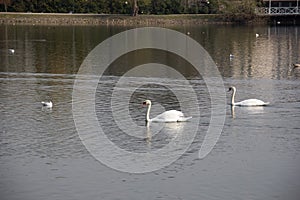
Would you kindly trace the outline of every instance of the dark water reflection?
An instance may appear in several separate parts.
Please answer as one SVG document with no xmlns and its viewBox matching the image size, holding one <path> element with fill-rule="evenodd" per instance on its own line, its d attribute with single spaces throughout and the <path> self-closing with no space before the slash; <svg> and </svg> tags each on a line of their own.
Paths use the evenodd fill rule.
<svg viewBox="0 0 300 200">
<path fill-rule="evenodd" d="M 235 26 L 221 26 L 206 25 L 197 27 L 173 28 L 181 32 L 187 33 L 207 50 L 217 65 L 223 77 L 228 77 L 245 78 L 250 77 L 280 79 L 299 75 L 298 70 L 295 72 L 291 70 L 292 63 L 299 62 L 300 41 L 299 36 L 299 27 L 292 26 L 288 27 L 276 26 L 272 27 L 260 26 L 255 27 Z M 102 26 L 94 27 L 78 26 L 74 27 L 36 26 L 1 26 L 0 32 L 1 62 L 1 72 L 21 72 L 44 73 L 67 74 L 73 74 L 77 72 L 83 60 L 96 45 L 110 36 L 133 27 L 113 27 Z M 136 53 L 127 56 L 125 60 L 121 64 L 133 65 L 127 60 L 132 60 L 136 62 L 153 58 L 160 56 L 162 61 L 170 62 L 174 59 L 166 53 L 160 52 L 159 54 L 142 52 L 142 54 Z M 113 75 L 119 70 L 111 70 L 109 74 Z M 11 54 L 7 49 L 15 49 L 15 53 Z M 180 62 L 185 65 L 184 61 L 175 60 L 173 63 Z M 230 54 L 235 56 L 230 60 Z M 260 37 L 255 37 L 257 32 Z"/>
<path fill-rule="evenodd" d="M 193 38 L 200 42 L 203 46 L 210 54 L 219 67 L 219 69 L 223 75 L 225 77 L 248 78 L 246 77 L 267 78 L 278 79 L 293 76 L 290 72 L 292 63 L 295 62 L 299 62 L 300 41 L 299 34 L 299 27 L 250 27 L 232 26 L 234 27 L 223 26 L 215 27 L 211 25 L 201 29 L 195 28 L 196 35 L 190 34 Z M 231 54 L 235 55 L 231 60 L 229 56 Z M 260 35 L 256 38 L 256 33 Z"/>
<path fill-rule="evenodd" d="M 45 26 L 2 26 L 0 30 L 1 34 L 0 36 L 1 54 L 1 71 L 16 72 L 50 73 L 63 74 L 72 74 L 76 73 L 83 60 L 92 49 L 103 40 L 125 29 L 124 28 L 98 27 L 83 27 L 79 26 L 75 27 L 60 27 L 53 26 L 49 27 Z M 9 53 L 8 49 L 16 49 L 14 54 Z"/>
<path fill-rule="evenodd" d="M 241 100 L 253 97 L 272 102 L 270 106 L 262 108 L 237 108 L 226 107 L 226 120 L 221 137 L 211 153 L 204 159 L 198 160 L 198 153 L 211 119 L 211 100 L 205 83 L 185 60 L 161 51 L 139 51 L 127 54 L 113 63 L 102 78 L 94 77 L 98 84 L 95 109 L 100 123 L 110 139 L 124 149 L 134 152 L 146 152 L 161 148 L 167 144 L 177 135 L 171 134 L 182 127 L 166 125 L 164 130 L 152 137 L 140 138 L 129 137 L 119 129 L 114 121 L 111 108 L 110 97 L 121 75 L 131 67 L 154 60 L 177 68 L 188 78 L 197 95 L 198 105 L 191 105 L 190 101 L 183 102 L 192 112 L 186 113 L 195 117 L 183 127 L 189 129 L 200 117 L 200 123 L 197 134 L 188 150 L 174 163 L 155 172 L 137 175 L 118 172 L 96 161 L 85 148 L 77 133 L 72 113 L 72 91 L 77 72 L 83 60 L 94 47 L 107 38 L 131 27 L 81 26 L 70 27 L 42 26 L 0 26 L 0 189 L 1 199 L 147 199 L 291 199 L 299 199 L 300 130 L 299 126 L 300 112 L 300 69 L 292 69 L 292 63 L 300 62 L 299 58 L 300 52 L 299 27 L 295 26 L 286 27 L 282 26 L 267 27 L 263 26 L 226 26 L 205 25 L 197 27 L 172 28 L 183 33 L 187 33 L 207 50 L 217 65 L 226 86 L 233 85 L 238 88 L 236 100 Z M 125 84 L 117 87 L 127 92 L 136 82 L 141 83 L 151 80 L 152 84 L 145 84 L 135 90 L 130 99 L 129 114 L 136 124 L 145 128 L 145 134 L 148 130 L 144 124 L 145 110 L 140 104 L 146 98 L 153 100 L 152 117 L 166 109 L 180 109 L 177 98 L 169 88 L 171 86 L 184 95 L 190 94 L 179 79 L 168 79 L 169 71 L 160 71 L 157 77 L 148 77 L 146 71 L 143 76 L 125 78 Z M 40 101 L 50 99 L 54 102 L 54 108 L 41 108 Z M 199 117 L 192 111 L 197 108 L 201 111 Z M 122 111 L 121 104 L 116 107 Z M 14 54 L 8 49 L 15 49 Z M 85 102 L 80 102 L 84 108 Z M 230 59 L 229 54 L 235 55 Z M 227 100 L 231 97 L 228 93 Z"/>
</svg>

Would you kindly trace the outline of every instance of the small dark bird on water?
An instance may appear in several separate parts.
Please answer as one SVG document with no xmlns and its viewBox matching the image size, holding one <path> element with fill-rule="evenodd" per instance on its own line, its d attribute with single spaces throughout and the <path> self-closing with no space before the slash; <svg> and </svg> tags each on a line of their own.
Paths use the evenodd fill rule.
<svg viewBox="0 0 300 200">
<path fill-rule="evenodd" d="M 42 106 L 50 108 L 54 107 L 53 106 L 53 105 L 52 101 L 46 102 L 43 101 L 41 102 Z"/>
<path fill-rule="evenodd" d="M 294 63 L 293 65 L 295 70 L 295 68 L 300 68 L 300 63 Z"/>
</svg>

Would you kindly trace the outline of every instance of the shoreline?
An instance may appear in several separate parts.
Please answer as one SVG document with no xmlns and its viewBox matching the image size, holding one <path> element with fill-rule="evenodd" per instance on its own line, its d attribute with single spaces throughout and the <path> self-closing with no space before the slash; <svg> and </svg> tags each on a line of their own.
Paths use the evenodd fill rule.
<svg viewBox="0 0 300 200">
<path fill-rule="evenodd" d="M 224 20 L 223 15 L 211 14 L 189 14 L 167 15 L 141 15 L 134 17 L 128 15 L 124 15 L 98 14 L 86 14 L 52 13 L 0 13 L 0 24 L 3 25 L 107 25 L 130 26 L 170 26 L 189 25 L 212 24 L 235 24 L 237 23 Z M 254 22 L 250 22 L 250 24 L 267 24 L 270 17 L 258 16 Z"/>
</svg>

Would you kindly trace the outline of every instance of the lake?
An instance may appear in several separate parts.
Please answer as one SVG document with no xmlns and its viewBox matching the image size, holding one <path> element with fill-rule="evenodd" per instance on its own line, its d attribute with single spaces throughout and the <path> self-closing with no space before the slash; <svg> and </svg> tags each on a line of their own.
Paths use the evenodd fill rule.
<svg viewBox="0 0 300 200">
<path fill-rule="evenodd" d="M 178 27 L 170 27 L 188 41 L 198 42 L 208 54 L 199 55 L 199 62 L 207 61 L 212 68 L 204 67 L 199 73 L 186 58 L 197 53 L 192 51 L 184 57 L 159 49 L 148 48 L 132 51 L 128 46 L 135 46 L 158 41 L 168 41 L 167 48 L 181 42 L 163 35 L 151 38 L 137 33 L 131 41 L 129 32 L 123 40 L 114 44 L 114 53 L 124 48 L 127 53 L 114 60 L 113 55 L 100 48 L 96 51 L 91 51 L 102 42 L 125 31 L 132 31 L 134 27 L 87 26 L 8 26 L 0 25 L 0 192 L 2 200 L 33 199 L 131 199 L 186 199 L 190 200 L 239 199 L 299 199 L 300 193 L 300 69 L 291 65 L 300 62 L 300 26 L 255 26 L 209 25 Z M 145 123 L 146 108 L 141 105 L 146 98 L 152 101 L 151 118 L 166 110 L 176 109 L 193 118 L 186 122 L 178 123 Z M 267 107 L 230 107 L 229 85 L 237 88 L 236 101 L 255 98 L 271 103 Z M 208 82 L 206 78 L 213 68 L 219 73 L 217 82 Z M 207 140 L 212 146 L 204 157 L 199 157 L 199 151 Z M 113 62 L 98 72 L 98 65 L 94 66 L 94 60 L 103 66 L 111 58 Z M 53 100 L 53 108 L 42 107 L 40 101 Z M 220 112 L 214 113 L 214 101 L 223 102 Z M 221 131 L 215 135 L 208 134 L 208 130 L 219 127 Z M 83 69 L 85 64 L 96 68 L 85 74 Z M 224 86 L 216 88 L 221 80 Z M 188 47 L 178 47 L 174 52 Z M 216 127 L 212 122 L 215 117 Z"/>
</svg>

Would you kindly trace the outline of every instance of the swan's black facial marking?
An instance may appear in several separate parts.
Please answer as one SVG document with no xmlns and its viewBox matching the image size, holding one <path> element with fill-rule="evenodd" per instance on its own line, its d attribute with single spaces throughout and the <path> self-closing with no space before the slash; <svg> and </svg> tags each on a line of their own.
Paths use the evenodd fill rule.
<svg viewBox="0 0 300 200">
<path fill-rule="evenodd" d="M 148 104 L 147 103 L 145 100 L 143 103 L 144 106 Z"/>
</svg>

